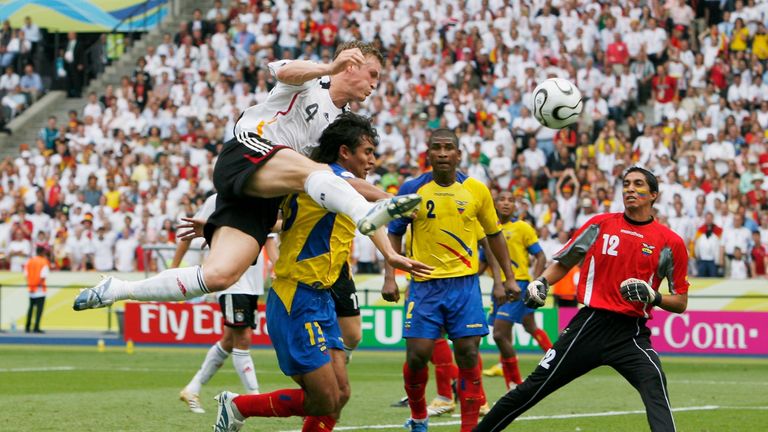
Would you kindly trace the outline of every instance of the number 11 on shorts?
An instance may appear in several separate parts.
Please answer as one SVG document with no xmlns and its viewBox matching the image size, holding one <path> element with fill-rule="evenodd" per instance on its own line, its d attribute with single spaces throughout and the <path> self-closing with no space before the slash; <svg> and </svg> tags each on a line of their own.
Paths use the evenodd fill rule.
<svg viewBox="0 0 768 432">
<path fill-rule="evenodd" d="M 317 343 L 324 343 L 325 339 L 321 328 L 317 321 L 313 322 L 305 322 L 305 328 L 307 331 L 309 337 L 310 345 L 313 346 Z M 317 331 L 317 341 L 316 338 L 315 333 L 313 329 L 313 324 Z"/>
</svg>

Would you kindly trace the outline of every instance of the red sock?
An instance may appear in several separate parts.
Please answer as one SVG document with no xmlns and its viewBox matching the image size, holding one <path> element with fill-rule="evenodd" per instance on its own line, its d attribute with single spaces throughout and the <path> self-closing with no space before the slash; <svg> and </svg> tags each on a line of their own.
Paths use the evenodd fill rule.
<svg viewBox="0 0 768 432">
<path fill-rule="evenodd" d="M 408 400 L 411 411 L 411 419 L 423 419 L 427 418 L 427 406 L 425 396 L 426 386 L 428 379 L 429 368 L 425 367 L 419 370 L 414 371 L 410 369 L 406 362 L 403 367 L 403 373 L 405 385 L 405 390 L 409 400 Z"/>
<path fill-rule="evenodd" d="M 302 432 L 321 432 L 332 431 L 336 423 L 336 419 L 332 417 L 328 416 L 309 416 L 305 418 L 302 430 Z"/>
<path fill-rule="evenodd" d="M 537 329 L 533 334 L 534 339 L 535 339 L 544 352 L 545 352 L 552 348 L 552 344 L 550 339 L 545 331 L 541 329 Z"/>
<path fill-rule="evenodd" d="M 458 368 L 453 362 L 453 357 L 451 349 L 446 339 L 441 338 L 436 340 L 431 361 L 435 366 L 435 374 L 437 394 L 450 400 L 453 400 L 453 394 L 451 382 L 458 377 Z"/>
<path fill-rule="evenodd" d="M 510 382 L 518 385 L 523 382 L 520 374 L 517 357 L 507 358 L 502 357 L 501 360 L 502 367 L 507 388 L 509 388 Z"/>
<path fill-rule="evenodd" d="M 486 394 L 484 390 L 484 388 L 481 383 L 481 387 L 480 387 L 482 395 L 481 402 L 481 406 L 486 404 L 487 403 L 487 399 Z M 482 372 L 483 368 L 483 364 L 482 357 L 478 352 L 477 363 L 477 368 Z"/>
<path fill-rule="evenodd" d="M 303 406 L 304 400 L 304 391 L 301 389 L 284 389 L 269 393 L 253 395 L 242 395 L 233 399 L 233 402 L 241 414 L 245 417 L 276 417 L 305 416 L 306 414 Z"/>
<path fill-rule="evenodd" d="M 482 404 L 483 395 L 481 372 L 480 365 L 478 364 L 470 369 L 459 369 L 459 380 L 458 391 L 461 409 L 461 432 L 471 432 L 474 427 L 478 424 L 479 414 L 479 409 Z"/>
</svg>

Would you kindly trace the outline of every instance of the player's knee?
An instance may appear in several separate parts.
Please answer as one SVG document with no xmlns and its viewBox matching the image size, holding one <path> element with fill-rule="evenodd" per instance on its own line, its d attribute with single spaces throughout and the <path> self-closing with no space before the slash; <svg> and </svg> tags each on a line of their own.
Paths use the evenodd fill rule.
<svg viewBox="0 0 768 432">
<path fill-rule="evenodd" d="M 497 345 L 502 342 L 504 342 L 510 339 L 511 339 L 511 332 L 506 329 L 498 328 L 494 325 L 493 332 L 493 338 Z"/>
<path fill-rule="evenodd" d="M 406 360 L 408 367 L 412 370 L 419 370 L 427 366 L 429 360 L 429 356 L 426 356 L 421 353 L 414 351 L 408 351 L 406 355 Z"/>
<path fill-rule="evenodd" d="M 343 343 L 345 347 L 351 350 L 355 350 L 361 341 L 362 337 L 360 330 L 352 332 L 349 334 L 343 336 Z"/>
<path fill-rule="evenodd" d="M 241 331 L 234 334 L 233 341 L 233 346 L 238 349 L 244 350 L 248 350 L 250 348 L 251 340 L 251 336 L 250 332 L 245 331 Z"/>
<path fill-rule="evenodd" d="M 538 329 L 535 323 L 536 322 L 532 322 L 528 323 L 524 321 L 523 323 L 523 327 L 526 332 L 532 335 Z"/>
<path fill-rule="evenodd" d="M 204 268 L 203 275 L 206 287 L 211 292 L 216 292 L 225 290 L 234 284 L 239 278 L 241 274 L 233 274 L 233 272 L 218 266 L 208 265 Z"/>
<path fill-rule="evenodd" d="M 329 387 L 319 391 L 314 392 L 310 397 L 311 402 L 307 408 L 307 415 L 320 416 L 329 415 L 338 412 L 341 406 L 341 399 L 339 390 L 330 386 Z"/>
<path fill-rule="evenodd" d="M 351 388 L 349 385 L 345 385 L 340 388 L 339 403 L 338 409 L 340 410 L 347 404 L 351 397 Z"/>
<path fill-rule="evenodd" d="M 455 355 L 456 357 L 456 362 L 459 368 L 465 369 L 474 367 L 477 363 L 479 352 L 477 348 L 466 348 L 460 351 L 456 351 Z"/>
</svg>

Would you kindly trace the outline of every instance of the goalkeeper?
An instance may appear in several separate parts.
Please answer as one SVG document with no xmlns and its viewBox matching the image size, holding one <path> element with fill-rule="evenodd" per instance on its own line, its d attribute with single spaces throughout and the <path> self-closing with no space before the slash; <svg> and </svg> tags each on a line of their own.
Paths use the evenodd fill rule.
<svg viewBox="0 0 768 432">
<path fill-rule="evenodd" d="M 665 377 L 659 357 L 651 346 L 649 330 L 645 322 L 652 317 L 652 308 L 659 307 L 670 312 L 681 313 L 686 310 L 688 289 L 687 270 L 688 257 L 684 242 L 677 234 L 653 219 L 652 207 L 658 195 L 658 182 L 654 175 L 643 168 L 631 167 L 623 176 L 624 213 L 603 214 L 594 217 L 581 227 L 561 251 L 554 256 L 555 263 L 548 267 L 539 279 L 529 284 L 524 300 L 530 308 L 544 305 L 549 284 L 557 282 L 575 265 L 583 261 L 576 296 L 584 306 L 570 322 L 552 348 L 546 353 L 533 373 L 521 384 L 501 398 L 474 431 L 501 431 L 511 422 L 551 393 L 591 370 L 604 365 L 611 366 L 639 391 L 646 410 L 647 421 L 652 431 L 676 431 Z M 662 278 L 666 278 L 670 293 L 662 295 L 659 290 Z"/>
</svg>

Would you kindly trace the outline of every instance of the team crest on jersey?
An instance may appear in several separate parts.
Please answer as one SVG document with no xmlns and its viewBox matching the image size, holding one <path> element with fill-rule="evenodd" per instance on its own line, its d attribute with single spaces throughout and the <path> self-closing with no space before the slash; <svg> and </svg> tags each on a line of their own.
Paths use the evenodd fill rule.
<svg viewBox="0 0 768 432">
<path fill-rule="evenodd" d="M 462 215 L 465 210 L 465 206 L 466 207 L 468 203 L 467 201 L 455 200 L 455 201 L 457 205 L 458 213 Z"/>
<path fill-rule="evenodd" d="M 647 256 L 649 256 L 653 254 L 653 250 L 655 249 L 655 246 L 644 243 L 642 243 L 643 247 L 642 248 L 642 253 Z"/>
</svg>

